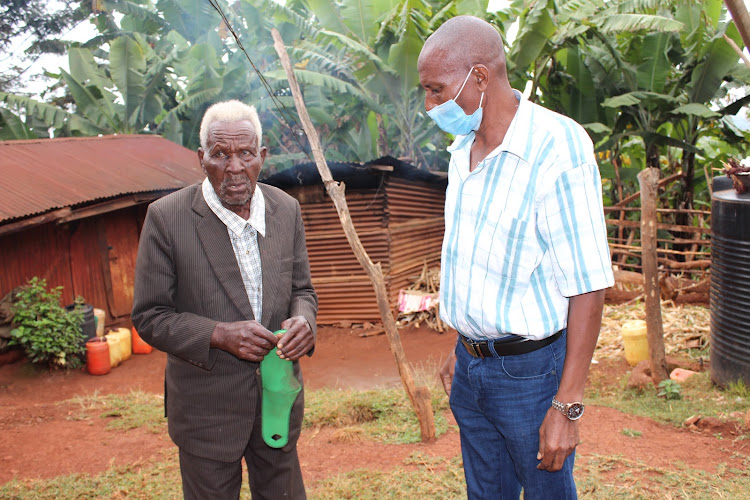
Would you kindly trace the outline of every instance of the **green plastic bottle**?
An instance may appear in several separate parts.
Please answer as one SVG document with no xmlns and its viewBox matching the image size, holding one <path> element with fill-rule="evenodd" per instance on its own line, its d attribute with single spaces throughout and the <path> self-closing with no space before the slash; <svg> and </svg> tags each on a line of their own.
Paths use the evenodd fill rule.
<svg viewBox="0 0 750 500">
<path fill-rule="evenodd" d="M 266 444 L 273 448 L 280 448 L 288 444 L 290 415 L 294 403 L 302 387 L 293 372 L 293 361 L 279 358 L 274 347 L 264 358 L 260 364 L 262 387 L 262 435 Z M 283 334 L 287 330 L 280 330 L 273 333 L 277 335 Z"/>
</svg>

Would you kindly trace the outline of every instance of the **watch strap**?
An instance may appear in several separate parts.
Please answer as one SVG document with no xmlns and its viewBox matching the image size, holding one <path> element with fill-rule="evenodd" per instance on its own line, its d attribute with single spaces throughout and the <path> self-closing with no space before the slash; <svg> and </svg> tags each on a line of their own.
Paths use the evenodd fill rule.
<svg viewBox="0 0 750 500">
<path fill-rule="evenodd" d="M 551 406 L 565 415 L 568 419 L 573 421 L 579 419 L 583 414 L 584 408 L 585 408 L 582 402 L 562 403 L 553 398 Z M 576 411 L 571 414 L 571 408 L 575 408 Z"/>
</svg>

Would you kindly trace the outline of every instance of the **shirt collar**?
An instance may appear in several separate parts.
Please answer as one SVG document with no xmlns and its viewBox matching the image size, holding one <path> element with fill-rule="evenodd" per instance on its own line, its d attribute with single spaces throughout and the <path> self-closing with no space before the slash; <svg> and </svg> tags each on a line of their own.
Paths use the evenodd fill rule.
<svg viewBox="0 0 750 500">
<path fill-rule="evenodd" d="M 231 231 L 238 236 L 240 236 L 248 224 L 262 236 L 265 236 L 266 225 L 265 224 L 265 205 L 264 196 L 259 184 L 256 184 L 256 189 L 251 199 L 250 216 L 248 220 L 243 219 L 242 217 L 224 207 L 210 182 L 206 176 L 202 184 L 202 192 L 205 200 L 209 207 L 214 213 L 227 227 Z"/>
<path fill-rule="evenodd" d="M 532 140 L 534 129 L 532 120 L 534 104 L 529 101 L 518 90 L 512 89 L 519 102 L 518 108 L 501 144 L 490 153 L 486 158 L 491 158 L 503 152 L 508 152 L 528 161 L 529 152 L 530 150 L 529 145 Z M 460 151 L 465 154 L 468 162 L 471 146 L 473 144 L 475 134 L 473 131 L 466 135 L 457 136 L 452 144 L 447 148 L 448 152 L 452 153 Z"/>
</svg>

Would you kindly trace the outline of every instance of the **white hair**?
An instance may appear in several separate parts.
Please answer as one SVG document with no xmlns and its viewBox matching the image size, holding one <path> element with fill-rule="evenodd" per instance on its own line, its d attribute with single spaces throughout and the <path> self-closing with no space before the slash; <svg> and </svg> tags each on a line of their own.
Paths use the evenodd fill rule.
<svg viewBox="0 0 750 500">
<path fill-rule="evenodd" d="M 230 100 L 222 102 L 215 103 L 206 110 L 201 123 L 200 132 L 200 144 L 203 150 L 207 150 L 208 129 L 212 123 L 219 122 L 223 122 L 250 121 L 256 133 L 258 148 L 262 146 L 262 129 L 258 114 L 254 106 L 247 105 L 238 100 Z"/>
</svg>

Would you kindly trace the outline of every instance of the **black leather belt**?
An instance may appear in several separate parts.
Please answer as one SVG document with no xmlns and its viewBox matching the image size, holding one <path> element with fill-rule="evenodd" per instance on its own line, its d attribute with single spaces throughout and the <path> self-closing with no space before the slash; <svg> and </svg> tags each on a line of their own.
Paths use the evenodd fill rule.
<svg viewBox="0 0 750 500">
<path fill-rule="evenodd" d="M 551 336 L 541 340 L 528 340 L 523 337 L 514 335 L 495 341 L 475 341 L 459 334 L 462 343 L 470 355 L 477 358 L 497 357 L 504 356 L 525 354 L 537 350 L 554 342 L 562 336 L 562 330 Z M 489 345 L 493 345 L 495 353 L 494 354 Z"/>
</svg>

